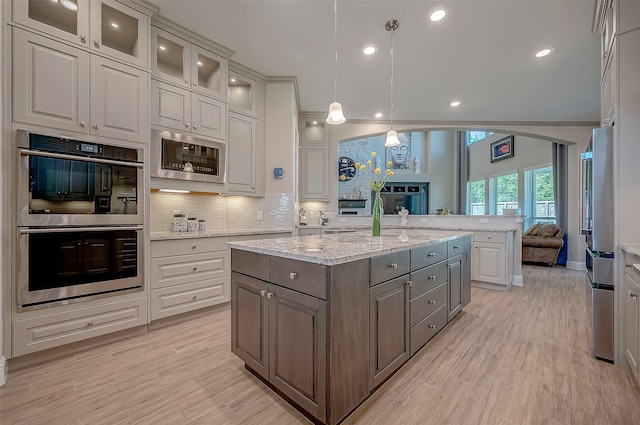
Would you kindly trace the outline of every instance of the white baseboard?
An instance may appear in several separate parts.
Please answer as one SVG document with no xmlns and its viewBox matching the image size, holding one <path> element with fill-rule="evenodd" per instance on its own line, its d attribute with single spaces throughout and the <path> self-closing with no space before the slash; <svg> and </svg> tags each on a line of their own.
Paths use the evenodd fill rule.
<svg viewBox="0 0 640 425">
<path fill-rule="evenodd" d="M 582 271 L 586 270 L 586 266 L 584 262 L 567 261 L 566 268 L 569 269 L 575 270 Z"/>
<path fill-rule="evenodd" d="M 512 281 L 512 285 L 515 286 L 523 286 L 523 275 L 514 275 Z"/>
<path fill-rule="evenodd" d="M 4 356 L 0 356 L 0 386 L 2 386 L 6 381 L 8 371 L 7 364 L 6 360 Z"/>
</svg>

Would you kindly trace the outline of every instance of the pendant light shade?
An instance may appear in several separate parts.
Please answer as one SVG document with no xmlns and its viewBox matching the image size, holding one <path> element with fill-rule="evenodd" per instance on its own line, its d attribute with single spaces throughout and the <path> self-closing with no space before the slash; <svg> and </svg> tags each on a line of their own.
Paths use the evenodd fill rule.
<svg viewBox="0 0 640 425">
<path fill-rule="evenodd" d="M 401 143 L 400 142 L 398 138 L 397 133 L 395 130 L 389 130 L 387 133 L 386 137 L 385 146 L 388 147 L 393 147 L 397 146 Z"/>
<path fill-rule="evenodd" d="M 397 133 L 393 128 L 393 81 L 394 71 L 393 38 L 393 32 L 399 27 L 399 23 L 397 19 L 393 19 L 386 22 L 385 29 L 391 33 L 391 48 L 390 52 L 391 56 L 391 72 L 390 97 L 391 101 L 390 114 L 391 129 L 387 132 L 385 144 L 385 147 L 394 147 L 400 144 Z"/>
<path fill-rule="evenodd" d="M 344 123 L 346 119 L 343 113 L 342 106 L 341 104 L 337 102 L 330 103 L 328 116 L 326 120 L 327 124 L 336 125 Z"/>
<path fill-rule="evenodd" d="M 334 0 L 334 49 L 335 53 L 334 70 L 334 102 L 330 104 L 327 118 L 325 123 L 332 125 L 336 125 L 344 123 L 346 119 L 343 113 L 342 106 L 341 104 L 337 102 L 337 60 L 338 56 L 337 49 L 337 0 Z"/>
</svg>

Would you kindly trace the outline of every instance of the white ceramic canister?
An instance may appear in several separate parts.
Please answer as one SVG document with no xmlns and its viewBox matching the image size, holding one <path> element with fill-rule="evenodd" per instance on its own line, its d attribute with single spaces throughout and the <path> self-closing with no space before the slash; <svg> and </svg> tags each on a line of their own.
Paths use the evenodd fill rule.
<svg viewBox="0 0 640 425">
<path fill-rule="evenodd" d="M 204 232 L 207 230 L 207 226 L 206 221 L 207 220 L 201 219 L 199 220 L 198 221 L 198 231 L 200 232 Z"/>
<path fill-rule="evenodd" d="M 172 231 L 177 232 L 186 232 L 187 230 L 187 220 L 185 216 L 185 214 L 174 214 L 172 221 Z"/>
<path fill-rule="evenodd" d="M 198 230 L 198 219 L 195 217 L 189 217 L 187 221 L 187 230 L 190 232 L 197 232 Z"/>
</svg>

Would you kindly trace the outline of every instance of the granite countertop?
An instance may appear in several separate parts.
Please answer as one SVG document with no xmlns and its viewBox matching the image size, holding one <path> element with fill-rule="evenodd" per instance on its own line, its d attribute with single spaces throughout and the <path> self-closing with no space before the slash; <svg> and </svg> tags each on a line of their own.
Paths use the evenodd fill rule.
<svg viewBox="0 0 640 425">
<path fill-rule="evenodd" d="M 476 226 L 441 227 L 429 225 L 430 226 L 423 226 L 409 225 L 405 226 L 401 225 L 385 225 L 381 226 L 383 230 L 399 230 L 403 229 L 414 230 L 440 230 L 461 231 L 472 232 L 476 231 L 503 232 L 516 231 L 517 227 L 509 228 L 480 228 Z M 318 225 L 297 225 L 298 229 L 302 229 L 306 228 L 315 229 L 319 228 L 329 230 L 349 229 L 364 230 L 371 230 L 371 223 L 367 224 L 358 224 L 342 226 L 334 226 L 330 225 L 326 226 Z"/>
<path fill-rule="evenodd" d="M 150 240 L 164 240 L 198 238 L 233 236 L 235 236 L 269 234 L 288 233 L 292 233 L 292 229 L 253 229 L 249 230 L 245 229 L 214 229 L 203 232 L 174 232 L 170 231 L 156 232 L 150 232 Z"/>
<path fill-rule="evenodd" d="M 379 237 L 374 237 L 364 232 L 330 234 L 239 242 L 229 242 L 228 244 L 231 248 L 326 265 L 334 265 L 363 259 L 387 253 L 415 248 L 464 236 L 471 236 L 472 232 L 448 230 L 419 230 L 393 229 L 383 228 Z"/>
<path fill-rule="evenodd" d="M 640 245 L 636 244 L 621 244 L 621 249 L 626 252 L 633 255 L 640 256 Z"/>
</svg>

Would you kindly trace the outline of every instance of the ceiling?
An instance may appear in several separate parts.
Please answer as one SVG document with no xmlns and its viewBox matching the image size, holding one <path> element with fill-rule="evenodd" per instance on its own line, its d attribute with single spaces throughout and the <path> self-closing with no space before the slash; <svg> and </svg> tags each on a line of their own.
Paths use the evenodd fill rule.
<svg viewBox="0 0 640 425">
<path fill-rule="evenodd" d="M 591 31 L 596 0 L 499 0 L 411 1 L 339 0 L 337 4 L 337 100 L 342 103 L 347 120 L 371 120 L 376 112 L 384 113 L 382 120 L 388 120 L 391 108 L 391 33 L 385 30 L 385 22 L 393 18 L 399 20 L 399 27 L 394 33 L 393 121 L 461 122 L 600 122 L 600 51 L 599 36 Z M 236 52 L 231 59 L 268 77 L 293 76 L 297 78 L 301 112 L 326 111 L 334 98 L 334 2 L 330 0 L 251 1 L 151 0 L 161 15 Z M 447 16 L 438 23 L 430 22 L 427 15 L 439 5 L 447 11 Z M 370 43 L 379 49 L 373 56 L 365 56 L 361 49 Z M 535 53 L 544 48 L 553 48 L 551 55 L 536 59 Z M 454 99 L 463 102 L 457 108 L 449 105 Z"/>
</svg>

